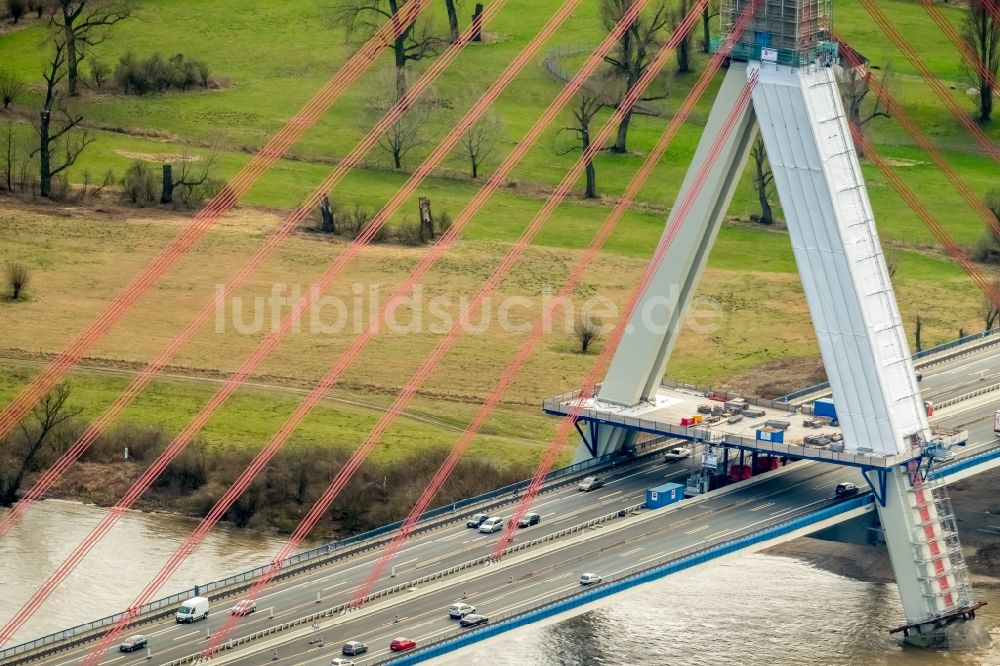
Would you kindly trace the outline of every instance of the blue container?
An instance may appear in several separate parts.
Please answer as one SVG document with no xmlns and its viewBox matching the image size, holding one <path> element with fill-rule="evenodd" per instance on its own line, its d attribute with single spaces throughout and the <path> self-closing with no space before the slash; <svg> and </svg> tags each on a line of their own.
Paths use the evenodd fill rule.
<svg viewBox="0 0 1000 666">
<path fill-rule="evenodd" d="M 757 430 L 756 433 L 756 440 L 767 441 L 774 443 L 783 443 L 783 439 L 784 431 L 778 430 L 773 431 Z"/>
<path fill-rule="evenodd" d="M 829 417 L 834 420 L 837 420 L 836 410 L 833 401 L 828 398 L 822 398 L 814 401 L 813 406 L 813 412 L 815 416 Z"/>
<path fill-rule="evenodd" d="M 685 486 L 677 483 L 666 483 L 659 486 L 647 489 L 646 500 L 646 506 L 650 509 L 654 509 L 663 507 L 678 501 L 684 497 L 684 492 Z"/>
</svg>

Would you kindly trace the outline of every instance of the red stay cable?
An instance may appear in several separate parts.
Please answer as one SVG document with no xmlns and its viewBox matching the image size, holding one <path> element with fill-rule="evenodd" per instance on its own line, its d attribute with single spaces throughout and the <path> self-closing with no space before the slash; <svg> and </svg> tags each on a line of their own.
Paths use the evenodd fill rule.
<svg viewBox="0 0 1000 666">
<path fill-rule="evenodd" d="M 581 69 L 529 132 L 529 138 L 522 140 L 500 168 L 455 221 L 452 228 L 457 233 L 456 227 L 464 226 L 482 206 L 490 194 L 500 186 L 521 155 L 541 136 L 542 132 L 585 82 L 649 0 L 637 0 L 598 48 L 588 59 Z M 341 491 L 374 447 L 381 433 L 380 428 L 397 415 L 391 406 L 373 432 L 339 472 L 273 559 L 271 565 L 258 579 L 244 597 L 254 599 L 279 571 L 283 560 L 289 556 Z M 370 324 L 364 335 L 355 340 L 351 347 L 335 364 L 285 424 L 269 446 L 286 440 L 309 411 L 322 397 L 377 329 L 387 310 L 397 307 L 399 299 L 395 296 L 390 298 L 379 317 Z M 226 638 L 240 620 L 237 615 L 228 619 L 215 634 L 210 644 L 202 651 L 202 655 L 211 655 Z M 409 286 L 401 287 L 397 293 L 406 293 L 415 281 L 416 273 L 408 277 Z M 425 257 L 425 266 L 429 267 L 429 260 Z"/>
<path fill-rule="evenodd" d="M 33 503 L 43 496 L 80 457 L 101 434 L 171 361 L 176 353 L 184 346 L 225 302 L 226 298 L 241 287 L 256 269 L 260 267 L 287 236 L 294 231 L 325 194 L 335 187 L 378 141 L 381 135 L 392 126 L 454 60 L 475 35 L 476 26 L 472 25 L 434 61 L 430 68 L 410 87 L 404 95 L 286 220 L 224 286 L 214 296 L 193 319 L 142 372 L 135 376 L 129 385 L 110 407 L 95 420 L 73 446 L 62 454 L 59 458 L 0 520 L 0 538 L 23 516 Z M 502 8 L 507 0 L 496 0 L 482 15 L 479 25 L 485 24 Z"/>
<path fill-rule="evenodd" d="M 874 0 L 860 0 L 866 10 L 900 51 L 904 53 L 909 60 L 920 73 L 923 79 L 935 92 L 941 100 L 974 137 L 988 156 L 1000 166 L 1000 147 L 992 142 L 966 112 L 962 111 L 940 81 L 934 76 L 909 42 L 903 37 Z"/>
<path fill-rule="evenodd" d="M 471 124 L 475 122 L 521 70 L 528 65 L 549 36 L 569 17 L 581 0 L 570 0 L 549 22 L 543 30 L 515 60 L 491 88 L 475 106 L 410 180 L 403 192 L 394 198 L 394 202 L 381 211 L 371 225 L 375 228 L 352 249 L 357 251 L 406 197 L 444 156 L 448 154 Z M 291 430 L 286 428 L 284 438 L 280 435 L 272 441 L 217 504 L 199 527 L 179 549 L 160 575 L 152 582 L 131 607 L 121 625 L 125 626 L 138 609 L 169 575 L 221 517 L 264 465 L 277 451 Z M 541 122 L 518 147 L 517 154 L 510 157 L 505 165 L 491 180 L 490 187 L 494 190 L 500 186 L 516 162 L 537 138 L 558 110 L 548 113 L 548 121 Z M 321 293 L 336 276 L 329 271 L 324 279 L 310 290 L 310 295 Z M 286 330 L 292 326 L 296 315 L 293 311 L 282 324 Z M 565 104 L 573 90 L 560 96 L 560 104 Z M 308 304 L 299 303 L 299 314 Z M 351 257 L 342 257 L 343 266 Z M 600 62 L 600 58 L 595 58 L 594 65 Z"/>
<path fill-rule="evenodd" d="M 979 56 L 973 51 L 933 0 L 919 0 L 930 17 L 961 53 L 981 78 L 987 81 L 996 89 L 997 85 L 996 74 L 990 71 Z M 989 5 L 988 0 L 982 0 L 993 15 L 998 26 L 1000 26 L 1000 4 Z"/>
<path fill-rule="evenodd" d="M 931 158 L 948 179 L 970 207 L 977 212 L 991 230 L 1000 238 L 1000 222 L 978 197 L 974 194 L 968 185 L 923 132 L 917 126 L 912 119 L 884 87 L 875 80 L 867 70 L 863 75 L 875 94 L 883 97 L 887 102 L 891 116 L 899 122 L 916 142 Z M 1000 308 L 1000 292 L 982 273 L 946 232 L 942 227 L 938 226 L 936 230 L 928 226 L 939 240 L 943 237 L 948 242 L 942 241 L 948 251 L 970 274 L 974 281 L 995 304 Z M 863 65 L 852 52 L 847 51 L 851 66 L 857 67 Z M 852 132 L 857 133 L 857 128 L 852 128 Z M 956 248 L 960 254 L 954 254 Z M 863 145 L 869 145 L 866 141 Z"/>
<path fill-rule="evenodd" d="M 291 146 L 374 61 L 388 39 L 406 29 L 430 0 L 414 0 L 403 9 L 411 8 L 406 17 L 384 25 L 251 160 L 196 216 L 104 309 L 73 341 L 30 382 L 0 414 L 0 439 L 4 436 L 80 361 L 84 354 L 106 334 L 142 296 L 158 282 L 170 268 L 176 264 L 212 226 Z"/>
<path fill-rule="evenodd" d="M 605 372 L 640 298 L 651 282 L 669 247 L 679 230 L 682 222 L 692 207 L 698 194 L 704 185 L 710 167 L 718 157 L 724 142 L 738 120 L 738 112 L 747 102 L 757 79 L 758 72 L 754 71 L 722 129 L 712 145 L 705 162 L 699 170 L 687 195 L 678 207 L 678 213 L 667 229 L 638 286 L 633 292 L 621 318 L 615 326 L 593 368 L 588 374 L 581 391 L 581 397 L 592 394 L 600 375 Z M 546 452 L 504 532 L 495 547 L 492 555 L 495 560 L 501 559 L 513 538 L 516 525 L 538 493 L 545 476 L 558 456 L 582 410 L 582 400 L 577 400 L 561 423 L 555 438 Z"/>
<path fill-rule="evenodd" d="M 493 412 L 518 373 L 529 359 L 541 341 L 543 334 L 556 312 L 571 295 L 601 248 L 633 201 L 651 172 L 663 155 L 726 57 L 728 50 L 724 49 L 714 56 L 700 78 L 661 136 L 656 145 L 630 182 L 623 196 L 609 215 L 590 244 L 558 291 L 551 304 L 529 334 L 514 359 L 510 362 L 478 411 L 407 516 L 393 540 L 383 548 L 383 552 L 362 584 L 352 595 L 352 605 L 357 607 L 366 599 L 433 499 L 476 436 Z M 515 524 L 520 516 L 511 519 Z"/>
</svg>

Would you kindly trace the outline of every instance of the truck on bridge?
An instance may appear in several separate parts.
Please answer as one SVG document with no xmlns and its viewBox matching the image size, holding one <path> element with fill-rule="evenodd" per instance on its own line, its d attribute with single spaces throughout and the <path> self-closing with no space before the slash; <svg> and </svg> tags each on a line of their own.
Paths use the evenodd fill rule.
<svg viewBox="0 0 1000 666">
<path fill-rule="evenodd" d="M 994 430 L 995 434 L 1000 435 L 1000 410 L 995 411 Z"/>
</svg>

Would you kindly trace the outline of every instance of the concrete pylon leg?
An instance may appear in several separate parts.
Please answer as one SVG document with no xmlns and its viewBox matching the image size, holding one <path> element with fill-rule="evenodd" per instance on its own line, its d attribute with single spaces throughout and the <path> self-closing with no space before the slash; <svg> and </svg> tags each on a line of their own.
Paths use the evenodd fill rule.
<svg viewBox="0 0 1000 666">
<path fill-rule="evenodd" d="M 721 152 L 709 168 L 706 181 L 695 198 L 647 291 L 643 296 L 618 347 L 598 395 L 599 400 L 623 406 L 635 405 L 654 394 L 663 377 L 668 359 L 705 268 L 708 256 L 745 166 L 756 131 L 756 125 L 751 104 L 744 103 L 738 123 L 728 136 Z M 746 63 L 734 62 L 725 76 L 692 162 L 678 194 L 677 202 L 684 201 L 708 158 L 712 145 L 738 101 L 747 80 Z M 595 442 L 581 442 L 573 459 L 577 462 L 618 450 L 634 436 L 623 429 L 603 425 L 596 434 Z M 676 218 L 672 211 L 667 221 L 667 228 Z"/>
</svg>

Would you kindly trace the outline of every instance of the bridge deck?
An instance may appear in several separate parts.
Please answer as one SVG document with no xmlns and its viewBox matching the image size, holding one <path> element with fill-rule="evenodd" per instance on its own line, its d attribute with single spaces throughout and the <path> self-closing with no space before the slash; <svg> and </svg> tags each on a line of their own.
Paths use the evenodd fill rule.
<svg viewBox="0 0 1000 666">
<path fill-rule="evenodd" d="M 547 414 L 565 416 L 577 405 L 580 409 L 580 420 L 596 424 L 612 425 L 650 433 L 785 456 L 867 468 L 889 468 L 920 456 L 919 448 L 903 455 L 887 456 L 859 449 L 838 451 L 835 442 L 820 444 L 811 443 L 806 439 L 811 436 L 826 435 L 839 439 L 841 435 L 839 427 L 828 425 L 818 428 L 808 427 L 804 424 L 815 417 L 803 414 L 790 405 L 786 410 L 772 401 L 751 402 L 749 406 L 763 416 L 745 416 L 731 424 L 725 417 L 714 423 L 703 422 L 692 425 L 681 425 L 683 419 L 696 417 L 700 405 L 723 405 L 709 397 L 710 393 L 665 386 L 660 386 L 654 400 L 639 405 L 627 407 L 601 401 L 593 397 L 581 399 L 577 391 L 545 400 L 542 406 Z M 790 424 L 776 440 L 775 433 L 769 433 L 770 440 L 758 438 L 758 431 L 764 431 L 767 421 L 784 421 Z"/>
</svg>

